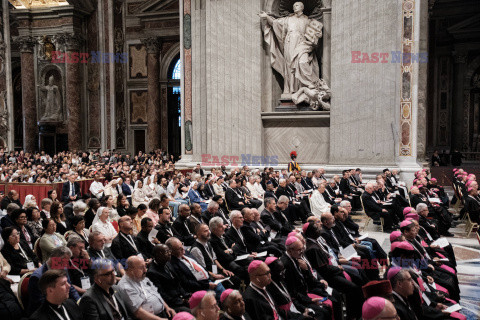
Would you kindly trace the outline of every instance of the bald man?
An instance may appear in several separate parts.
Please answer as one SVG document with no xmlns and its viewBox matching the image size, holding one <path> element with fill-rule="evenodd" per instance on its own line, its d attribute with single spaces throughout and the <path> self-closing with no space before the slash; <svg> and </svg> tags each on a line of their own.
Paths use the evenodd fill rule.
<svg viewBox="0 0 480 320">
<path fill-rule="evenodd" d="M 118 283 L 118 288 L 121 293 L 128 311 L 140 320 L 166 320 L 167 317 L 172 317 L 175 315 L 175 311 L 168 306 L 158 292 L 157 288 L 146 276 L 147 270 L 145 262 L 143 258 L 136 256 L 132 256 L 127 259 L 126 273 Z"/>
<path fill-rule="evenodd" d="M 119 234 L 112 240 L 111 250 L 113 254 L 118 260 L 127 259 L 131 256 L 139 255 L 139 245 L 137 241 L 136 236 L 132 235 L 133 226 L 133 222 L 131 218 L 127 215 L 122 217 L 118 220 Z"/>
<path fill-rule="evenodd" d="M 362 319 L 366 320 L 389 319 L 399 319 L 397 312 L 394 306 L 390 301 L 385 299 L 381 297 L 372 297 L 365 302 L 362 309 Z"/>
</svg>

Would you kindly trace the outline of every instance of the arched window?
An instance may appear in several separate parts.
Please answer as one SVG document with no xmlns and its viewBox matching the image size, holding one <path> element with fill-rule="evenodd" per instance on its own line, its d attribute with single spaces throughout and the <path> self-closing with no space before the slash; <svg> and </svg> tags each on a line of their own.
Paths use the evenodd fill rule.
<svg viewBox="0 0 480 320">
<path fill-rule="evenodd" d="M 180 80 L 181 65 L 180 60 L 181 59 L 178 59 L 174 67 L 171 75 L 171 79 L 176 79 Z"/>
<path fill-rule="evenodd" d="M 168 103 L 168 112 L 169 126 L 168 130 L 169 142 L 168 147 L 169 153 L 173 154 L 177 156 L 181 154 L 180 146 L 181 146 L 181 92 L 180 82 L 181 76 L 181 66 L 180 55 L 178 54 L 172 61 L 168 69 L 167 99 Z"/>
</svg>

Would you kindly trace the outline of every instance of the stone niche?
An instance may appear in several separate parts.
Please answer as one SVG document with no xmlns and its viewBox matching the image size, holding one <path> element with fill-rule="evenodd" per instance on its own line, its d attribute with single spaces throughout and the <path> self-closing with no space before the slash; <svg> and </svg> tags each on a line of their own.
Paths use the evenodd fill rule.
<svg viewBox="0 0 480 320">
<path fill-rule="evenodd" d="M 52 125 L 62 125 L 67 118 L 67 114 L 65 96 L 64 74 L 63 65 L 39 62 L 39 72 L 37 82 L 39 84 L 37 87 L 37 118 L 40 123 L 49 123 Z M 48 87 L 51 77 L 53 81 L 52 85 L 58 88 L 51 93 L 48 93 Z M 48 101 L 49 95 L 55 99 L 54 103 L 58 106 L 56 107 L 51 106 L 51 101 Z M 54 114 L 48 114 L 52 112 L 53 110 Z"/>
<path fill-rule="evenodd" d="M 308 106 L 298 107 L 292 101 L 288 102 L 282 99 L 283 85 L 283 77 L 272 68 L 269 48 L 264 40 L 263 33 L 260 37 L 262 52 L 262 68 L 261 72 L 262 84 L 262 109 L 261 116 L 263 128 L 263 152 L 265 156 L 278 157 L 279 164 L 287 164 L 290 160 L 289 155 L 292 150 L 296 150 L 298 154 L 298 161 L 305 164 L 325 164 L 329 162 L 330 139 L 330 111 L 311 111 Z M 274 17 L 283 17 L 293 12 L 293 4 L 297 1 L 289 0 L 267 0 L 261 10 Z M 304 14 L 310 18 L 314 18 L 325 24 L 323 19 L 325 10 L 322 0 L 304 0 Z M 320 67 L 320 77 L 330 74 L 324 70 L 329 70 L 329 59 L 326 60 L 326 66 L 323 62 L 325 54 L 323 36 L 327 35 L 324 24 L 323 35 L 315 49 L 316 58 Z M 265 22 L 259 20 L 261 30 Z M 328 35 L 326 42 L 330 41 Z"/>
</svg>

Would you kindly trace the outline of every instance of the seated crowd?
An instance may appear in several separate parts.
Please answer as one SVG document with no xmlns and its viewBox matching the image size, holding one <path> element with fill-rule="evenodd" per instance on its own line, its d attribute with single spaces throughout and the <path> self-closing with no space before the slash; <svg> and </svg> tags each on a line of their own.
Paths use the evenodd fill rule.
<svg viewBox="0 0 480 320">
<path fill-rule="evenodd" d="M 223 167 L 206 172 L 199 165 L 190 173 L 183 174 L 176 170 L 166 170 L 163 164 L 137 159 L 130 165 L 119 157 L 114 164 L 103 157 L 95 165 L 89 194 L 81 194 L 77 181 L 83 160 L 82 156 L 79 164 L 69 164 L 60 198 L 52 194 L 40 201 L 29 195 L 21 205 L 17 191 L 11 190 L 0 203 L 5 215 L 0 221 L 3 246 L 0 257 L 0 318 L 5 319 L 25 318 L 36 319 L 254 319 L 466 319 L 461 313 L 445 311 L 460 300 L 455 257 L 451 244 L 435 242 L 443 235 L 451 236 L 449 229 L 458 217 L 448 212 L 449 198 L 426 169 L 418 172 L 409 193 L 396 172 L 386 169 L 372 181 L 363 182 L 361 169 L 344 170 L 341 176 L 325 177 L 325 170 L 287 172 L 287 170 L 234 168 L 229 172 Z M 376 240 L 360 233 L 358 224 L 351 217 L 362 210 L 390 234 L 391 250 L 387 253 Z M 11 280 L 8 275 L 29 275 L 27 295 L 20 303 L 10 288 Z M 473 200 L 480 204 L 475 176 L 464 177 L 463 172 L 455 175 Z"/>
</svg>

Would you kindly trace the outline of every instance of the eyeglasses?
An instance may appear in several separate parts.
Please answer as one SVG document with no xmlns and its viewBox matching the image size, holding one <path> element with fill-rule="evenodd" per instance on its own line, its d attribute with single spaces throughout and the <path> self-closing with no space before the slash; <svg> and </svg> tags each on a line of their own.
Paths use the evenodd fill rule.
<svg viewBox="0 0 480 320">
<path fill-rule="evenodd" d="M 116 271 L 114 270 L 112 270 L 108 272 L 100 275 L 98 276 L 110 276 L 113 275 L 111 274 L 116 275 Z"/>
</svg>

